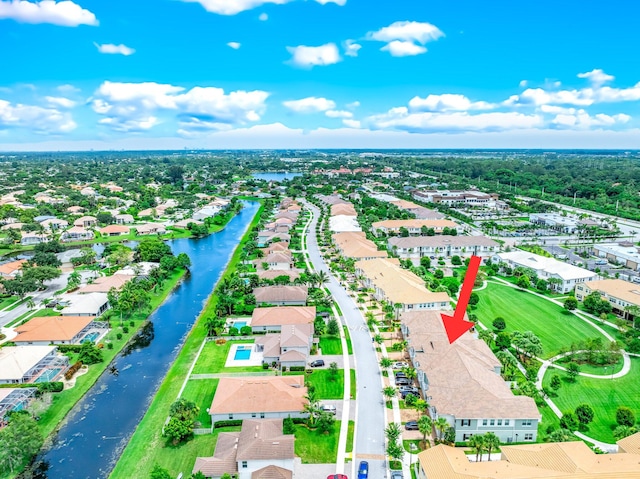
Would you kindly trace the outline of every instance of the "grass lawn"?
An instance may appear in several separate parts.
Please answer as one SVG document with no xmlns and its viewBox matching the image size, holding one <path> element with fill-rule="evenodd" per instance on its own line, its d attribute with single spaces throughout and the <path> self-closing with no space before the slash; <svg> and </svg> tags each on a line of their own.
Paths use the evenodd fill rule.
<svg viewBox="0 0 640 479">
<path fill-rule="evenodd" d="M 604 377 L 609 376 L 618 372 L 622 369 L 623 365 L 623 361 L 622 356 L 618 361 L 618 362 L 612 365 L 606 366 L 601 366 L 588 364 L 584 363 L 582 364 L 578 363 L 580 367 L 580 372 L 591 374 L 601 375 Z M 568 363 L 572 361 L 572 356 L 568 356 L 559 361 L 555 362 L 559 365 L 566 367 Z M 561 376 L 565 374 L 565 372 L 557 369 L 557 373 Z"/>
<path fill-rule="evenodd" d="M 6 308 L 11 305 L 19 299 L 18 296 L 8 296 L 10 297 L 2 298 L 0 301 L 0 310 L 2 310 Z"/>
<path fill-rule="evenodd" d="M 640 417 L 640 404 L 637 399 L 640 395 L 640 358 L 631 358 L 631 371 L 623 377 L 614 380 L 579 377 L 575 383 L 570 383 L 563 381 L 561 388 L 557 391 L 558 397 L 552 398 L 561 411 L 574 410 L 579 404 L 587 403 L 596 411 L 594 420 L 589 426 L 589 430 L 584 434 L 607 443 L 616 443 L 612 433 L 616 426 L 615 417 L 616 409 L 620 406 L 627 406 L 635 413 L 636 418 Z M 551 376 L 556 373 L 550 369 L 545 375 L 543 385 L 549 387 Z"/>
<path fill-rule="evenodd" d="M 480 300 L 475 311 L 480 321 L 491 330 L 493 320 L 499 316 L 505 318 L 507 326 L 506 332 L 521 331 L 531 331 L 539 337 L 544 349 L 543 358 L 548 358 L 558 354 L 562 348 L 568 348 L 573 343 L 600 336 L 599 332 L 591 326 L 574 315 L 566 311 L 561 307 L 527 292 L 503 285 L 492 283 L 488 283 L 486 288 L 477 292 Z"/>
<path fill-rule="evenodd" d="M 220 345 L 216 344 L 215 341 L 207 341 L 194 368 L 193 374 L 229 372 L 242 372 L 263 371 L 262 366 L 254 366 L 225 368 L 224 366 L 230 349 L 232 344 L 238 344 L 253 343 L 253 340 L 241 340 L 237 341 L 228 341 L 224 344 Z"/>
<path fill-rule="evenodd" d="M 353 451 L 354 433 L 355 422 L 353 421 L 349 421 L 348 426 L 347 442 L 346 447 L 346 452 L 348 453 Z"/>
<path fill-rule="evenodd" d="M 295 425 L 295 454 L 300 457 L 303 464 L 318 464 L 335 463 L 337 459 L 337 454 L 339 435 L 341 425 L 341 421 L 335 421 L 332 434 L 322 434 L 317 431 L 308 429 L 304 424 Z"/>
<path fill-rule="evenodd" d="M 342 349 L 341 340 L 339 337 L 327 335 L 323 335 L 320 339 L 320 348 L 323 355 L 339 355 L 343 353 Z"/>
<path fill-rule="evenodd" d="M 538 442 L 542 442 L 547 435 L 546 432 L 548 428 L 552 428 L 549 430 L 555 430 L 560 428 L 559 419 L 551 409 L 545 402 L 545 405 L 537 408 L 543 417 L 538 425 Z"/>
<path fill-rule="evenodd" d="M 330 380 L 330 369 L 318 369 L 309 374 L 306 375 L 306 380 L 308 384 L 315 386 L 319 399 L 342 399 L 344 390 L 344 370 L 339 368 L 336 380 Z"/>
<path fill-rule="evenodd" d="M 156 463 L 168 469 L 174 478 L 181 472 L 188 476 L 197 455 L 212 455 L 214 448 L 214 442 L 211 435 L 199 436 L 177 449 L 186 450 L 175 457 L 168 455 L 164 439 L 160 434 L 171 404 L 175 401 L 184 379 L 207 333 L 201 319 L 215 313 L 217 296 L 212 294 L 186 340 L 181 350 L 162 383 L 145 415 L 134 433 L 109 477 L 114 478 L 131 477 L 130 471 L 136 471 L 136 477 L 146 478 Z M 249 240 L 252 228 L 258 224 L 263 208 L 262 204 L 234 252 L 227 268 L 221 277 L 231 276 L 239 262 L 243 244 Z M 206 449 L 202 449 L 191 451 L 188 447 L 198 448 L 200 443 L 208 445 Z"/>
<path fill-rule="evenodd" d="M 345 326 L 343 326 L 343 328 L 345 335 L 347 345 L 348 353 L 349 355 L 353 354 L 352 345 L 350 338 L 350 335 L 347 327 Z"/>
<path fill-rule="evenodd" d="M 354 369 L 350 369 L 350 395 L 351 399 L 355 399 L 356 397 L 356 372 Z"/>
<path fill-rule="evenodd" d="M 200 409 L 199 415 L 197 419 L 201 424 L 201 428 L 211 427 L 211 418 L 207 411 L 211 404 L 220 379 L 203 379 L 201 380 L 189 380 L 187 383 L 182 395 L 183 398 L 193 401 Z"/>
<path fill-rule="evenodd" d="M 24 313 L 14 320 L 7 324 L 6 328 L 7 327 L 17 326 L 27 319 L 35 317 L 60 316 L 60 312 L 49 308 L 44 308 L 44 309 L 28 311 Z"/>
</svg>

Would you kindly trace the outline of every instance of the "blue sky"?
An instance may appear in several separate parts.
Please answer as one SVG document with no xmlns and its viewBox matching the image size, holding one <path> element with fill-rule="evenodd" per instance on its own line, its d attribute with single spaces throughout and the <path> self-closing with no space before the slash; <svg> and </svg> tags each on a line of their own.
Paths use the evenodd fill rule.
<svg viewBox="0 0 640 479">
<path fill-rule="evenodd" d="M 637 28 L 640 8 L 635 2 L 612 0 L 605 4 L 590 0 L 511 2 L 392 0 L 43 0 L 0 0 L 0 150 L 159 148 L 344 148 L 460 147 L 511 148 L 640 148 L 640 32 Z"/>
</svg>

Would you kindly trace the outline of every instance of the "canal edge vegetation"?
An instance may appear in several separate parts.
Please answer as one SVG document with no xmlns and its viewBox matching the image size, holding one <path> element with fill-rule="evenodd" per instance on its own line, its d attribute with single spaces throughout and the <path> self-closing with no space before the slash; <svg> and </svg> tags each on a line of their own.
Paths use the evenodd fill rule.
<svg viewBox="0 0 640 479">
<path fill-rule="evenodd" d="M 183 383 L 183 379 L 188 372 L 207 334 L 202 318 L 215 313 L 217 301 L 216 289 L 222 279 L 231 275 L 240 261 L 243 246 L 250 240 L 253 230 L 260 221 L 264 208 L 264 200 L 252 199 L 259 202 L 260 206 L 221 274 L 200 314 L 194 323 L 180 351 L 174 360 L 156 393 L 146 413 L 138 425 L 109 476 L 111 478 L 148 477 L 155 464 L 159 463 L 172 471 L 176 466 L 167 462 L 168 455 L 162 456 L 163 448 L 187 449 L 199 446 L 197 440 L 176 446 L 166 445 L 166 438 L 162 437 L 162 427 L 166 420 L 171 405 L 177 398 Z M 201 436 L 202 440 L 212 444 L 212 436 Z"/>
</svg>

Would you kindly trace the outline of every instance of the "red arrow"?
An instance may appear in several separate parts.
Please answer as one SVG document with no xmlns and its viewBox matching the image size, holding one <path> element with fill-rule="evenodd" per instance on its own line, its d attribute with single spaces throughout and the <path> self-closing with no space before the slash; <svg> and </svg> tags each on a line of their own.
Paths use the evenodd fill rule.
<svg viewBox="0 0 640 479">
<path fill-rule="evenodd" d="M 474 323 L 465 320 L 464 317 L 481 261 L 481 258 L 477 256 L 472 256 L 470 260 L 463 284 L 453 316 L 441 313 L 442 318 L 449 341 L 452 344 L 467 331 L 473 327 Z"/>
</svg>

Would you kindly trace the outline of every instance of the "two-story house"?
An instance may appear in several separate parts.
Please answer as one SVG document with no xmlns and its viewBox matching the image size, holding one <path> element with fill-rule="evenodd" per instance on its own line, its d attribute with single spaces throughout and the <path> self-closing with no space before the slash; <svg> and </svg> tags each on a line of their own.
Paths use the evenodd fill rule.
<svg viewBox="0 0 640 479">
<path fill-rule="evenodd" d="M 446 257 L 457 256 L 464 258 L 475 256 L 483 258 L 491 258 L 499 249 L 499 243 L 485 236 L 429 236 L 397 237 L 388 238 L 388 248 L 395 253 L 402 259 L 409 259 L 416 265 L 418 265 L 421 257 Z"/>
</svg>

